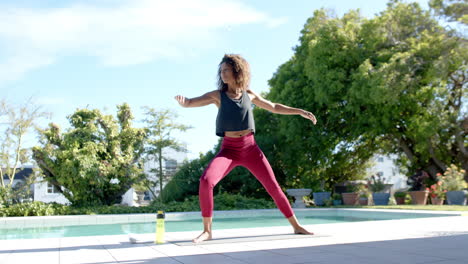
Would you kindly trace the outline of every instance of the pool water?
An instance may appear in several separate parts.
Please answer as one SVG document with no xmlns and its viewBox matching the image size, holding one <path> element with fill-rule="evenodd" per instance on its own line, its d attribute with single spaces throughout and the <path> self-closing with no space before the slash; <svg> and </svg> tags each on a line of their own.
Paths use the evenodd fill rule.
<svg viewBox="0 0 468 264">
<path fill-rule="evenodd" d="M 0 240 L 11 239 L 50 238 L 107 235 L 137 234 L 150 233 L 154 233 L 156 229 L 155 222 L 115 224 L 85 225 L 78 225 L 47 227 L 19 228 L 6 228 L 0 229 Z M 414 213 L 382 212 L 377 213 L 373 212 L 348 213 L 332 214 L 323 214 L 315 212 L 308 212 L 304 214 L 297 214 L 300 223 L 304 225 L 352 222 L 363 221 L 392 220 L 399 219 L 448 216 L 445 214 L 436 214 Z M 213 222 L 213 229 L 252 228 L 257 227 L 280 226 L 289 226 L 288 220 L 281 216 L 257 216 L 255 217 L 233 217 L 215 218 Z M 165 221 L 165 226 L 166 232 L 194 231 L 202 229 L 201 217 L 197 219 L 177 220 Z"/>
</svg>

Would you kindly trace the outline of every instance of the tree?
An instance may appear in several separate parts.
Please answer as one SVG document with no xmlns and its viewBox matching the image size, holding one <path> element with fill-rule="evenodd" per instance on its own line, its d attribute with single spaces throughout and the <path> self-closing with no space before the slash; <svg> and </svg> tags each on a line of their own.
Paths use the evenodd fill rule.
<svg viewBox="0 0 468 264">
<path fill-rule="evenodd" d="M 71 128 L 62 133 L 56 124 L 51 123 L 47 129 L 41 131 L 42 137 L 40 141 L 41 145 L 33 148 L 33 157 L 41 170 L 45 180 L 55 186 L 72 204 L 77 206 L 100 205 L 110 205 L 121 202 L 122 195 L 135 183 L 143 178 L 143 172 L 141 158 L 144 152 L 144 144 L 146 137 L 144 129 L 132 127 L 133 116 L 129 105 L 125 103 L 118 106 L 117 120 L 111 115 L 104 115 L 99 110 L 79 109 L 68 118 Z"/>
<path fill-rule="evenodd" d="M 315 12 L 313 17 L 308 20 L 300 38 L 301 44 L 295 48 L 295 55 L 287 62 L 280 67 L 269 82 L 271 89 L 265 96 L 269 100 L 309 110 L 316 114 L 318 121 L 317 126 L 313 126 L 310 122 L 306 122 L 300 117 L 274 115 L 260 110 L 255 113 L 258 121 L 260 131 L 266 131 L 272 139 L 268 141 L 275 146 L 271 153 L 265 148 L 266 155 L 271 157 L 272 166 L 282 169 L 287 179 L 285 183 L 292 187 L 311 187 L 315 190 L 319 189 L 322 182 L 325 182 L 325 188 L 331 188 L 335 183 L 365 177 L 365 170 L 368 166 L 368 160 L 378 148 L 374 138 L 362 136 L 355 131 L 353 118 L 355 113 L 344 113 L 343 105 L 347 103 L 343 93 L 349 84 L 349 74 L 358 66 L 361 59 L 360 51 L 352 43 L 359 29 L 360 17 L 357 12 L 350 12 L 341 19 L 331 17 L 324 9 Z M 258 138 L 264 137 L 260 132 Z"/>
<path fill-rule="evenodd" d="M 437 172 L 443 172 L 448 164 L 462 164 L 467 171 L 466 135 L 468 128 L 466 113 L 466 65 L 467 58 L 466 40 L 455 32 L 442 26 L 430 12 L 422 10 L 418 4 L 391 1 L 385 11 L 371 19 L 363 18 L 358 11 L 350 11 L 339 19 L 325 10 L 317 10 L 308 20 L 301 32 L 300 43 L 294 50 L 294 55 L 278 68 L 269 82 L 271 90 L 263 95 L 269 100 L 309 110 L 316 115 L 318 122 L 315 126 L 298 116 L 275 115 L 261 109 L 254 109 L 257 130 L 256 140 L 269 160 L 281 186 L 297 188 L 306 187 L 316 189 L 325 181 L 325 187 L 330 188 L 337 182 L 365 178 L 370 158 L 375 154 L 396 154 L 401 168 L 411 174 L 422 168 L 434 177 Z M 186 183 L 183 175 L 176 175 L 177 180 L 167 186 L 167 193 L 177 193 L 177 199 L 183 199 L 185 189 L 188 194 L 196 194 L 195 183 L 201 175 L 205 160 L 201 159 L 184 169 L 185 176 L 196 171 L 197 176 Z M 216 186 L 226 186 L 228 191 L 238 191 L 228 177 Z M 238 178 L 246 181 L 241 188 L 253 186 L 248 178 Z"/>
<path fill-rule="evenodd" d="M 468 4 L 466 0 L 430 0 L 429 5 L 436 15 L 445 16 L 451 22 L 459 22 L 464 24 L 468 24 Z"/>
<path fill-rule="evenodd" d="M 180 131 L 184 132 L 192 127 L 183 124 L 179 124 L 174 121 L 177 116 L 175 113 L 167 109 L 159 111 L 153 108 L 145 106 L 144 109 L 146 118 L 143 120 L 146 124 L 146 129 L 148 137 L 145 150 L 146 160 L 157 160 L 158 164 L 158 168 L 150 171 L 156 175 L 155 179 L 150 177 L 145 178 L 145 182 L 151 192 L 152 191 L 154 196 L 157 197 L 153 191 L 153 189 L 159 182 L 160 198 L 162 200 L 163 183 L 166 177 L 163 168 L 162 162 L 167 160 L 163 153 L 164 149 L 169 148 L 178 151 L 186 151 L 183 145 L 173 137 L 172 133 L 176 131 Z"/>
<path fill-rule="evenodd" d="M 33 183 L 33 175 L 28 175 L 27 184 L 22 188 L 13 189 L 13 182 L 16 176 L 23 168 L 27 164 L 31 162 L 31 154 L 30 149 L 24 146 L 27 135 L 34 129 L 38 128 L 37 122 L 42 118 L 48 118 L 50 114 L 42 111 L 41 107 L 34 104 L 31 98 L 23 105 L 17 106 L 8 104 L 5 100 L 0 101 L 0 125 L 4 126 L 0 139 L 0 203 L 8 205 L 13 197 L 24 191 L 24 188 L 29 188 L 29 185 Z M 10 183 L 6 184 L 4 180 L 4 175 L 7 175 Z"/>
<path fill-rule="evenodd" d="M 281 152 L 274 161 L 284 168 L 286 175 L 301 175 L 301 181 L 314 182 L 324 179 L 329 183 L 363 174 L 369 158 L 379 150 L 399 155 L 398 163 L 410 171 L 422 168 L 433 177 L 439 172 L 443 172 L 448 164 L 455 163 L 467 167 L 466 137 L 468 120 L 462 104 L 466 101 L 466 63 L 468 54 L 465 40 L 438 24 L 428 11 L 422 10 L 417 3 L 407 4 L 392 0 L 384 12 L 372 19 L 364 19 L 354 10 L 340 18 L 332 17 L 324 10 L 316 11 L 305 25 L 298 45 L 292 58 L 281 66 L 270 81 L 271 90 L 266 96 L 269 100 L 281 102 L 310 110 L 316 114 L 318 121 L 316 128 L 296 118 L 282 116 L 267 118 L 283 145 L 278 147 Z"/>
</svg>

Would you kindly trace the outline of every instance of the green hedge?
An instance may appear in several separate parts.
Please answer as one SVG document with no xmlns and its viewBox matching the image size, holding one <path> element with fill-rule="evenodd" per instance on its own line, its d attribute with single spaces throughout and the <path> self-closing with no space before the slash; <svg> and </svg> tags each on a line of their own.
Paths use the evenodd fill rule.
<svg viewBox="0 0 468 264">
<path fill-rule="evenodd" d="M 117 206 L 106 206 L 84 207 L 79 208 L 55 203 L 45 203 L 36 201 L 31 203 L 25 203 L 17 204 L 7 207 L 0 208 L 0 216 L 39 216 L 62 215 L 82 215 L 105 214 L 126 214 L 149 213 L 155 213 L 159 210 L 163 210 L 167 212 L 177 212 L 200 211 L 199 205 L 198 196 L 189 196 L 182 202 L 170 201 L 172 202 L 162 203 L 158 201 L 153 201 L 149 206 L 139 207 Z M 270 200 L 251 198 L 235 194 L 222 193 L 214 197 L 215 205 L 215 210 L 230 210 L 253 209 L 259 209 L 276 208 L 275 204 Z"/>
<path fill-rule="evenodd" d="M 67 206 L 55 203 L 49 203 L 49 204 L 41 202 L 36 201 L 29 203 L 22 203 L 16 204 L 6 207 L 0 208 L 0 216 L 39 216 L 58 215 L 67 214 L 68 209 Z"/>
</svg>

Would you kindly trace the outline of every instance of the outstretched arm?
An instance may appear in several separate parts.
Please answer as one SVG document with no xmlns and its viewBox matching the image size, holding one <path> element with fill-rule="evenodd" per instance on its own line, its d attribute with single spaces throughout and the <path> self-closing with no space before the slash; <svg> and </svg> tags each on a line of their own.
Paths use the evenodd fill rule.
<svg viewBox="0 0 468 264">
<path fill-rule="evenodd" d="M 259 107 L 269 111 L 273 113 L 287 115 L 300 115 L 303 117 L 312 121 L 314 125 L 315 125 L 317 121 L 315 116 L 310 112 L 302 109 L 290 107 L 282 104 L 276 103 L 274 103 L 264 98 L 250 90 L 248 92 L 252 97 L 252 103 Z"/>
<path fill-rule="evenodd" d="M 186 107 L 199 107 L 207 105 L 214 103 L 214 104 L 219 105 L 219 92 L 216 90 L 207 93 L 201 96 L 193 98 L 190 99 L 180 95 L 175 96 L 175 98 L 181 106 Z"/>
</svg>

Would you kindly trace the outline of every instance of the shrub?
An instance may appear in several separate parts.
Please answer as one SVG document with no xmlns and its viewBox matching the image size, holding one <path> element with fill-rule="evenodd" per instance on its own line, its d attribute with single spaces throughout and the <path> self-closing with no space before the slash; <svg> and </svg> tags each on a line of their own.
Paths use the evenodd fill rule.
<svg viewBox="0 0 468 264">
<path fill-rule="evenodd" d="M 417 172 L 408 178 L 407 183 L 410 187 L 409 191 L 420 191 L 425 190 L 425 185 L 426 187 L 425 181 L 426 181 L 431 178 L 429 176 L 425 171 L 421 170 L 418 170 Z"/>
<path fill-rule="evenodd" d="M 342 199 L 342 195 L 338 193 L 334 193 L 332 196 L 332 200 L 341 200 Z"/>
<path fill-rule="evenodd" d="M 61 214 L 65 214 L 69 211 L 65 209 L 67 206 L 54 203 L 47 204 L 42 202 L 34 201 L 35 202 L 20 203 L 16 204 L 6 207 L 0 208 L 0 215 L 5 217 L 8 216 L 47 216 Z"/>
<path fill-rule="evenodd" d="M 432 198 L 436 198 L 445 199 L 445 197 L 447 190 L 445 190 L 443 186 L 443 182 L 439 180 L 437 183 L 431 185 L 429 189 L 428 187 L 430 197 Z"/>
<path fill-rule="evenodd" d="M 402 198 L 406 197 L 407 193 L 405 192 L 395 192 L 394 195 L 395 198 Z"/>
<path fill-rule="evenodd" d="M 324 206 L 325 206 L 329 207 L 333 205 L 333 201 L 330 197 L 329 199 L 325 199 L 324 202 Z"/>
<path fill-rule="evenodd" d="M 443 175 L 438 174 L 437 176 L 439 176 L 441 181 L 442 181 L 442 185 L 441 185 L 444 190 L 451 191 L 457 191 L 462 190 L 465 188 L 467 188 L 467 184 L 464 178 L 465 171 L 463 169 L 459 170 L 458 167 L 452 164 L 449 168 L 447 168 Z"/>
<path fill-rule="evenodd" d="M 361 192 L 364 187 L 364 185 L 362 184 L 358 184 L 350 183 L 352 184 L 347 184 L 346 187 L 346 192 L 357 193 Z"/>
<path fill-rule="evenodd" d="M 377 174 L 377 176 L 373 175 L 371 177 L 369 181 L 368 182 L 369 189 L 374 193 L 381 192 L 385 189 L 385 179 L 381 174 Z"/>
<path fill-rule="evenodd" d="M 45 203 L 37 201 L 29 203 L 22 203 L 0 208 L 0 216 L 6 217 L 9 216 L 39 216 L 62 215 L 84 215 L 107 214 L 126 214 L 149 213 L 154 213 L 159 210 L 163 210 L 167 212 L 181 212 L 200 211 L 198 196 L 195 195 L 184 198 L 186 199 L 182 202 L 173 201 L 164 203 L 158 200 L 153 201 L 149 206 L 139 207 L 130 207 L 121 205 L 103 206 L 76 207 L 54 203 Z M 246 197 L 238 194 L 221 193 L 214 197 L 215 205 L 215 210 L 230 210 L 253 209 L 261 209 L 276 208 L 274 202 L 270 200 Z"/>
</svg>

